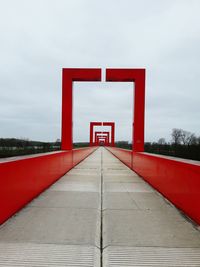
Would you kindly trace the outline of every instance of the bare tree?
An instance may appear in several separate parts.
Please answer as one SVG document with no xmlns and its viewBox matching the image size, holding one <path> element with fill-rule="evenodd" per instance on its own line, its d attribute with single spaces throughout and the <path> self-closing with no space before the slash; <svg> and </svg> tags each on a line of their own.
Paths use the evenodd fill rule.
<svg viewBox="0 0 200 267">
<path fill-rule="evenodd" d="M 193 133 L 193 136 L 191 138 L 191 143 L 189 144 L 193 145 L 197 145 L 200 144 L 200 137 L 196 137 Z M 199 139 L 199 140 L 198 141 L 198 139 Z"/>
<path fill-rule="evenodd" d="M 191 145 L 195 140 L 195 135 L 193 133 L 183 130 L 182 129 L 181 140 L 184 145 Z"/>
<path fill-rule="evenodd" d="M 172 130 L 172 135 L 171 133 L 172 139 L 172 143 L 177 144 L 175 145 L 180 144 L 181 144 L 182 138 L 181 140 L 182 136 L 182 131 L 184 130 L 180 129 L 174 128 Z"/>
</svg>

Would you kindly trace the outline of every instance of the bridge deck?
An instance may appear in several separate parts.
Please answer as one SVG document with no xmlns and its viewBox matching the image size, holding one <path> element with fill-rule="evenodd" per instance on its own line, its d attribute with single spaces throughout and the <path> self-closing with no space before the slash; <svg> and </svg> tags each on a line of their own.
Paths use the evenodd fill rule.
<svg viewBox="0 0 200 267">
<path fill-rule="evenodd" d="M 193 224 L 180 214 L 177 210 L 136 174 L 128 168 L 105 149 L 100 148 L 86 159 L 65 175 L 57 182 L 4 224 L 0 227 L 0 266 L 111 266 L 200 266 L 200 234 Z"/>
</svg>

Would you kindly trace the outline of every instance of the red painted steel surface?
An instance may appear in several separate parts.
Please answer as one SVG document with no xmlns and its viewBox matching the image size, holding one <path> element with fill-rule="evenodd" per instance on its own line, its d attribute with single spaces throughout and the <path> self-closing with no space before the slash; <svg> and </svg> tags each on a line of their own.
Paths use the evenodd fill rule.
<svg viewBox="0 0 200 267">
<path fill-rule="evenodd" d="M 73 149 L 73 167 L 83 160 L 84 159 L 90 154 L 97 149 L 97 147 L 89 148 L 90 147 L 87 148 Z"/>
<path fill-rule="evenodd" d="M 145 69 L 106 69 L 106 81 L 119 82 L 133 82 L 135 83 L 134 98 L 133 122 L 133 151 L 138 152 L 143 152 L 144 150 L 144 123 L 145 101 Z"/>
<path fill-rule="evenodd" d="M 140 153 L 134 152 L 132 162 L 132 169 L 142 177 L 157 190 L 169 200 L 177 207 L 199 224 L 200 224 L 200 162 L 187 160 L 176 158 L 159 155 L 155 155 L 147 153 Z M 108 147 L 107 149 L 128 166 L 130 167 L 130 162 L 127 155 L 131 155 L 132 151 L 128 150 L 126 154 L 122 149 Z"/>
<path fill-rule="evenodd" d="M 132 151 L 130 150 L 119 148 L 113 147 L 115 148 L 107 148 L 112 154 L 118 158 L 126 165 L 130 168 L 132 167 Z"/>
<path fill-rule="evenodd" d="M 58 179 L 64 175 L 64 174 L 81 161 L 95 150 L 97 148 L 89 148 L 79 149 L 68 151 L 63 151 L 31 156 L 10 158 L 6 161 L 0 161 L 0 201 L 1 205 L 0 212 L 0 224 L 6 220 L 30 201 Z"/>
<path fill-rule="evenodd" d="M 73 126 L 72 128 L 73 122 L 73 82 L 76 81 L 101 81 L 101 69 L 79 69 L 65 68 L 63 69 L 62 80 L 62 134 L 61 149 L 64 150 L 71 150 L 73 147 Z"/>
</svg>

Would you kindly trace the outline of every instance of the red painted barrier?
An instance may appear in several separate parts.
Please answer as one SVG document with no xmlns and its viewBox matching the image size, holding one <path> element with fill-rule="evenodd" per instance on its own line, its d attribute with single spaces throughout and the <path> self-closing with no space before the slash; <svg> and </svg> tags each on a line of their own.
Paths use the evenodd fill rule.
<svg viewBox="0 0 200 267">
<path fill-rule="evenodd" d="M 93 149 L 91 148 L 86 148 L 74 149 L 73 152 L 73 167 L 83 160 L 84 159 L 90 154 L 92 153 L 90 152 L 94 152 L 97 148 L 98 147 L 93 147 Z M 87 152 L 90 151 L 89 153 Z"/>
<path fill-rule="evenodd" d="M 199 224 L 200 224 L 200 162 L 197 161 L 187 160 L 177 158 L 151 154 L 147 153 L 138 153 L 136 152 L 132 154 L 132 151 L 126 152 L 133 155 L 132 164 L 132 169 L 142 177 L 157 190 L 169 200 L 177 207 Z M 108 150 L 128 166 L 130 167 L 126 154 L 121 149 L 113 148 L 107 148 Z"/>
<path fill-rule="evenodd" d="M 90 154 L 97 148 L 94 147 L 92 148 L 87 148 L 77 149 L 69 151 L 63 151 L 39 154 L 40 155 L 25 156 L 12 158 L 0 161 L 0 201 L 1 205 L 0 212 L 0 224 L 7 220 L 11 216 L 25 205 L 48 187 L 57 180 L 61 177 L 68 171 L 85 158 Z"/>
<path fill-rule="evenodd" d="M 130 150 L 119 148 L 114 147 L 110 148 L 111 147 L 106 147 L 112 154 L 118 158 L 126 165 L 130 168 L 132 168 L 132 151 Z"/>
</svg>

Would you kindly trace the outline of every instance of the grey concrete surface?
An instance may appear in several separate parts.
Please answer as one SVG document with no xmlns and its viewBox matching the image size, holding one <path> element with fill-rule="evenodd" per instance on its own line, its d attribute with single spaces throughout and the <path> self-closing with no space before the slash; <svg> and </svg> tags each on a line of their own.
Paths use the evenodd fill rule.
<svg viewBox="0 0 200 267">
<path fill-rule="evenodd" d="M 179 215 L 173 208 L 171 209 L 168 208 L 164 210 L 119 210 L 108 210 L 104 211 L 104 224 L 105 237 L 103 238 L 104 246 L 113 245 L 140 246 L 180 247 L 200 247 L 200 236 L 198 232 L 194 229 L 192 225 Z"/>
<path fill-rule="evenodd" d="M 193 224 L 180 214 L 180 212 L 159 194 L 141 178 L 135 173 L 127 169 L 127 167 L 123 169 L 117 165 L 117 159 L 112 156 L 109 152 L 104 150 L 103 153 L 103 238 L 103 266 L 130 266 L 152 266 L 163 266 L 167 267 L 178 266 L 200 266 L 200 234 Z"/>
<path fill-rule="evenodd" d="M 16 216 L 11 220 L 3 227 L 3 231 L 0 231 L 0 241 L 8 241 L 44 243 L 65 244 L 79 244 L 99 246 L 99 239 L 100 231 L 99 220 L 100 214 L 98 210 L 92 209 L 68 208 L 58 208 L 30 207 L 26 207 L 21 213 Z"/>
<path fill-rule="evenodd" d="M 79 192 L 72 191 L 68 191 L 67 193 L 64 191 L 49 190 L 49 191 L 42 194 L 30 203 L 29 206 L 38 207 L 44 207 L 65 208 L 70 208 L 91 209 L 100 209 L 100 195 L 99 193 L 89 192 L 83 192 L 79 191 Z"/>
<path fill-rule="evenodd" d="M 179 266 L 200 266 L 200 234 L 197 228 L 190 222 L 174 207 L 141 178 L 122 163 L 104 148 L 100 148 L 64 176 L 4 224 L 0 228 L 0 266 L 100 266 L 161 266 L 166 267 Z"/>
<path fill-rule="evenodd" d="M 114 174 L 116 175 L 110 174 L 106 174 L 106 172 L 103 176 L 104 184 L 107 182 L 108 182 L 112 183 L 111 182 L 115 183 L 119 182 L 122 183 L 136 182 L 143 183 L 143 179 L 142 181 L 141 178 L 136 175 L 132 176 L 122 175 Z"/>
<path fill-rule="evenodd" d="M 200 248 L 176 248 L 154 247 L 131 247 L 111 246 L 104 249 L 103 266 L 106 267 L 148 267 L 199 267 L 200 259 Z"/>
<path fill-rule="evenodd" d="M 153 192 L 153 190 L 149 185 L 145 183 L 131 182 L 127 183 L 123 182 L 122 183 L 118 182 L 114 183 L 106 182 L 104 184 L 103 190 L 104 188 L 104 192 Z"/>
<path fill-rule="evenodd" d="M 10 266 L 27 267 L 47 267 L 51 266 L 60 267 L 70 267 L 74 266 L 79 267 L 94 267 L 92 266 L 100 267 L 100 252 L 98 248 L 90 246 L 65 245 L 51 244 L 24 243 L 0 243 L 0 266 L 5 267 L 5 266 L 12 267 Z"/>
</svg>

